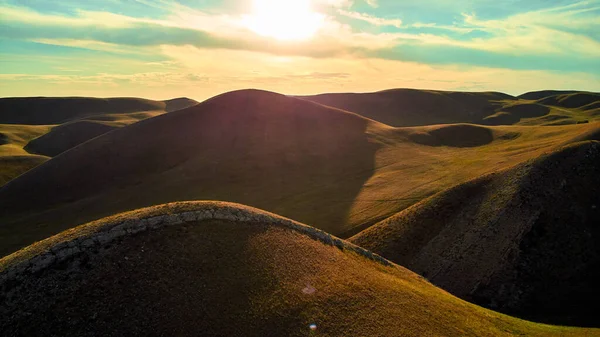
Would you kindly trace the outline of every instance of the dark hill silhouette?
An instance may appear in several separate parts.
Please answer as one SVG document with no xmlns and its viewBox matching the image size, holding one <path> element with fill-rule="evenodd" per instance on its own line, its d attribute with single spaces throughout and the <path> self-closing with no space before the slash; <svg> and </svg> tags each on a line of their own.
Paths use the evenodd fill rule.
<svg viewBox="0 0 600 337">
<path fill-rule="evenodd" d="M 591 104 L 597 103 L 600 99 L 600 94 L 596 93 L 589 93 L 580 92 L 576 93 L 559 95 L 552 96 L 541 99 L 537 102 L 543 104 L 560 107 L 564 108 L 575 109 L 581 108 Z"/>
<path fill-rule="evenodd" d="M 600 141 L 586 141 L 568 146 L 561 150 L 508 170 L 485 176 L 443 192 L 375 225 L 351 238 L 351 242 L 377 253 L 426 277 L 435 284 L 462 298 L 509 314 L 556 324 L 598 325 L 597 316 L 591 310 L 600 299 L 600 292 L 597 285 L 600 280 L 600 174 Z"/>
<path fill-rule="evenodd" d="M 163 101 L 165 104 L 165 111 L 167 112 L 171 112 L 188 108 L 196 105 L 200 103 L 196 101 L 188 98 L 182 97 L 181 98 L 177 98 Z"/>
<path fill-rule="evenodd" d="M 539 100 L 547 97 L 559 95 L 565 95 L 572 94 L 580 92 L 581 91 L 569 90 L 541 90 L 543 91 L 538 91 L 528 92 L 517 96 L 518 98 L 528 100 Z"/>
<path fill-rule="evenodd" d="M 58 155 L 82 143 L 118 128 L 101 122 L 81 120 L 60 125 L 54 128 L 48 133 L 30 141 L 24 148 L 28 153 L 37 154 L 53 157 Z"/>
<path fill-rule="evenodd" d="M 0 261 L 0 325 L 4 336 L 94 336 L 98 335 L 157 336 L 400 336 L 576 336 L 598 334 L 598 330 L 548 326 L 515 319 L 467 303 L 437 288 L 410 271 L 390 263 L 365 250 L 305 225 L 248 207 L 221 203 L 203 202 L 164 205 L 104 219 L 66 232 L 38 243 Z"/>
<path fill-rule="evenodd" d="M 507 94 L 492 92 L 452 92 L 409 89 L 395 89 L 371 93 L 357 93 L 324 94 L 312 96 L 300 96 L 300 98 L 307 100 L 357 113 L 371 119 L 393 126 L 418 126 L 436 124 L 467 123 L 478 123 L 484 118 L 495 113 L 502 105 L 502 101 L 509 101 L 517 99 Z"/>
<path fill-rule="evenodd" d="M 100 98 L 66 97 L 57 98 L 47 97 L 28 97 L 24 98 L 0 98 L 0 124 L 16 124 L 39 125 L 61 124 L 70 121 L 98 115 L 110 115 L 149 111 L 170 111 L 195 105 L 197 102 L 185 98 L 166 101 L 155 101 L 137 98 Z"/>
</svg>

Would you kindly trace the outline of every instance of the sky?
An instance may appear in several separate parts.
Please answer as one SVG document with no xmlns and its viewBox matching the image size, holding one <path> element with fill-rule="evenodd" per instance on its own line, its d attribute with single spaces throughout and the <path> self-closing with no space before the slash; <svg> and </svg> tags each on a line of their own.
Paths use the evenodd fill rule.
<svg viewBox="0 0 600 337">
<path fill-rule="evenodd" d="M 100 97 L 129 96 L 162 99 L 184 96 L 200 100 L 228 91 L 247 88 L 257 88 L 288 94 L 311 94 L 327 92 L 368 92 L 393 88 L 410 88 L 469 91 L 499 91 L 515 95 L 529 91 L 547 89 L 567 89 L 600 91 L 600 0 L 576 1 L 552 0 L 281 0 L 93 0 L 0 0 L 0 96 L 91 96 Z"/>
</svg>

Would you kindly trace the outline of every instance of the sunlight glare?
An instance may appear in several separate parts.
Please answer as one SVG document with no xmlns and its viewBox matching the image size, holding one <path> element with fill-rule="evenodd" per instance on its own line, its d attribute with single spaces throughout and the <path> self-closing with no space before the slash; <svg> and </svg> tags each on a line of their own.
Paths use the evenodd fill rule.
<svg viewBox="0 0 600 337">
<path fill-rule="evenodd" d="M 304 40 L 314 36 L 321 27 L 324 20 L 324 16 L 320 14 L 313 12 L 311 6 L 311 0 L 253 0 L 253 11 L 252 15 L 245 17 L 245 25 L 254 32 L 260 35 L 274 38 L 280 40 Z"/>
</svg>

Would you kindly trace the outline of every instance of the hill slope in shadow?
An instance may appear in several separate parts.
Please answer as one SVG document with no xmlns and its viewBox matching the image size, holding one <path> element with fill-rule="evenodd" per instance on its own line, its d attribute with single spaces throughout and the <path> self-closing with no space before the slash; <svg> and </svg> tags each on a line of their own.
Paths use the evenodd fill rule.
<svg viewBox="0 0 600 337">
<path fill-rule="evenodd" d="M 0 191 L 0 201 L 4 206 L 0 215 L 20 215 L 34 214 L 37 220 L 26 219 L 29 235 L 3 221 L 0 231 L 3 235 L 21 241 L 57 233 L 55 226 L 66 226 L 122 211 L 171 201 L 208 199 L 240 202 L 267 209 L 312 223 L 312 213 L 317 215 L 320 224 L 343 224 L 354 199 L 374 169 L 374 156 L 378 146 L 367 138 L 366 129 L 373 122 L 354 114 L 273 93 L 249 90 L 220 95 L 195 107 L 163 115 L 111 132 L 70 150 L 4 186 Z M 304 197 L 307 192 L 320 197 Z"/>
<path fill-rule="evenodd" d="M 219 200 L 237 202 L 264 209 L 310 224 L 339 236 L 348 237 L 442 190 L 490 172 L 515 165 L 576 139 L 597 135 L 598 124 L 549 127 L 487 127 L 471 125 L 439 125 L 409 128 L 395 128 L 337 109 L 269 92 L 246 90 L 221 95 L 193 107 L 152 118 L 103 135 L 67 151 L 0 188 L 0 203 L 7 206 L 0 210 L 0 254 L 5 254 L 78 224 L 119 212 L 168 202 L 191 200 Z"/>
<path fill-rule="evenodd" d="M 156 101 L 134 98 L 64 98 L 25 97 L 21 98 L 0 98 L 0 162 L 0 186 L 46 161 L 51 157 L 114 129 L 165 113 L 197 105 L 196 101 L 186 98 L 180 98 L 164 101 Z"/>
<path fill-rule="evenodd" d="M 24 148 L 29 141 L 46 133 L 52 128 L 47 126 L 13 125 L 0 125 L 0 187 L 25 172 L 41 164 L 50 159 L 48 156 L 34 155 L 27 152 Z"/>
<path fill-rule="evenodd" d="M 374 120 L 393 126 L 419 126 L 435 124 L 468 123 L 475 123 L 492 114 L 502 105 L 502 101 L 506 100 L 511 101 L 517 99 L 509 95 L 501 93 L 491 92 L 474 93 L 470 92 L 452 92 L 410 89 L 395 89 L 378 92 L 354 94 L 350 93 L 330 94 L 324 94 L 312 96 L 300 96 L 300 98 L 354 112 Z"/>
<path fill-rule="evenodd" d="M 49 97 L 25 97 L 23 98 L 0 98 L 0 124 L 53 125 L 84 118 L 88 118 L 93 116 L 123 114 L 148 111 L 162 111 L 167 112 L 196 105 L 196 101 L 184 98 L 166 101 L 156 101 L 137 98 L 100 98 L 66 97 L 55 98 Z"/>
<path fill-rule="evenodd" d="M 574 144 L 511 169 L 486 176 L 445 191 L 369 228 L 351 238 L 351 242 L 373 251 L 426 277 L 435 284 L 462 298 L 512 315 L 559 324 L 597 325 L 596 316 L 588 309 L 595 306 L 600 297 L 597 285 L 600 280 L 600 174 L 600 141 L 587 141 Z"/>
<path fill-rule="evenodd" d="M 63 124 L 53 128 L 50 132 L 30 141 L 23 149 L 30 153 L 44 155 L 50 157 L 56 156 L 68 150 L 89 140 L 119 128 L 108 123 L 96 121 L 83 120 Z"/>
<path fill-rule="evenodd" d="M 517 97 L 495 92 L 459 92 L 407 89 L 395 89 L 371 93 L 337 93 L 308 96 L 299 96 L 300 98 L 357 113 L 368 118 L 396 127 L 464 123 L 488 125 L 560 125 L 583 123 L 598 119 L 600 114 L 598 107 L 600 96 L 595 93 L 568 91 L 548 91 L 527 93 Z"/>
<path fill-rule="evenodd" d="M 598 335 L 599 330 L 559 327 L 531 323 L 486 310 L 463 301 L 435 287 L 420 277 L 369 252 L 315 229 L 275 215 L 239 205 L 209 202 L 171 204 L 119 215 L 70 230 L 0 260 L 0 325 L 5 336 L 22 335 L 63 335 L 94 336 L 100 332 L 105 335 L 167 336 L 306 336 L 312 334 L 324 336 L 470 336 L 493 335 L 565 336 Z"/>
</svg>

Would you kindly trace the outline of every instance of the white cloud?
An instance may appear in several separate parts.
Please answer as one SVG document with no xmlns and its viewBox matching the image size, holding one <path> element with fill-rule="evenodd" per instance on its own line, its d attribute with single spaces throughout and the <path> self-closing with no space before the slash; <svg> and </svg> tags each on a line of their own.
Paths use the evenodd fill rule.
<svg viewBox="0 0 600 337">
<path fill-rule="evenodd" d="M 372 7 L 376 7 L 375 8 L 379 7 L 378 0 L 365 0 L 366 3 Z"/>
<path fill-rule="evenodd" d="M 387 19 L 378 17 L 363 13 L 355 12 L 344 10 L 337 11 L 342 15 L 354 19 L 366 22 L 376 26 L 393 26 L 398 28 L 402 28 L 402 21 L 399 19 Z"/>
</svg>

